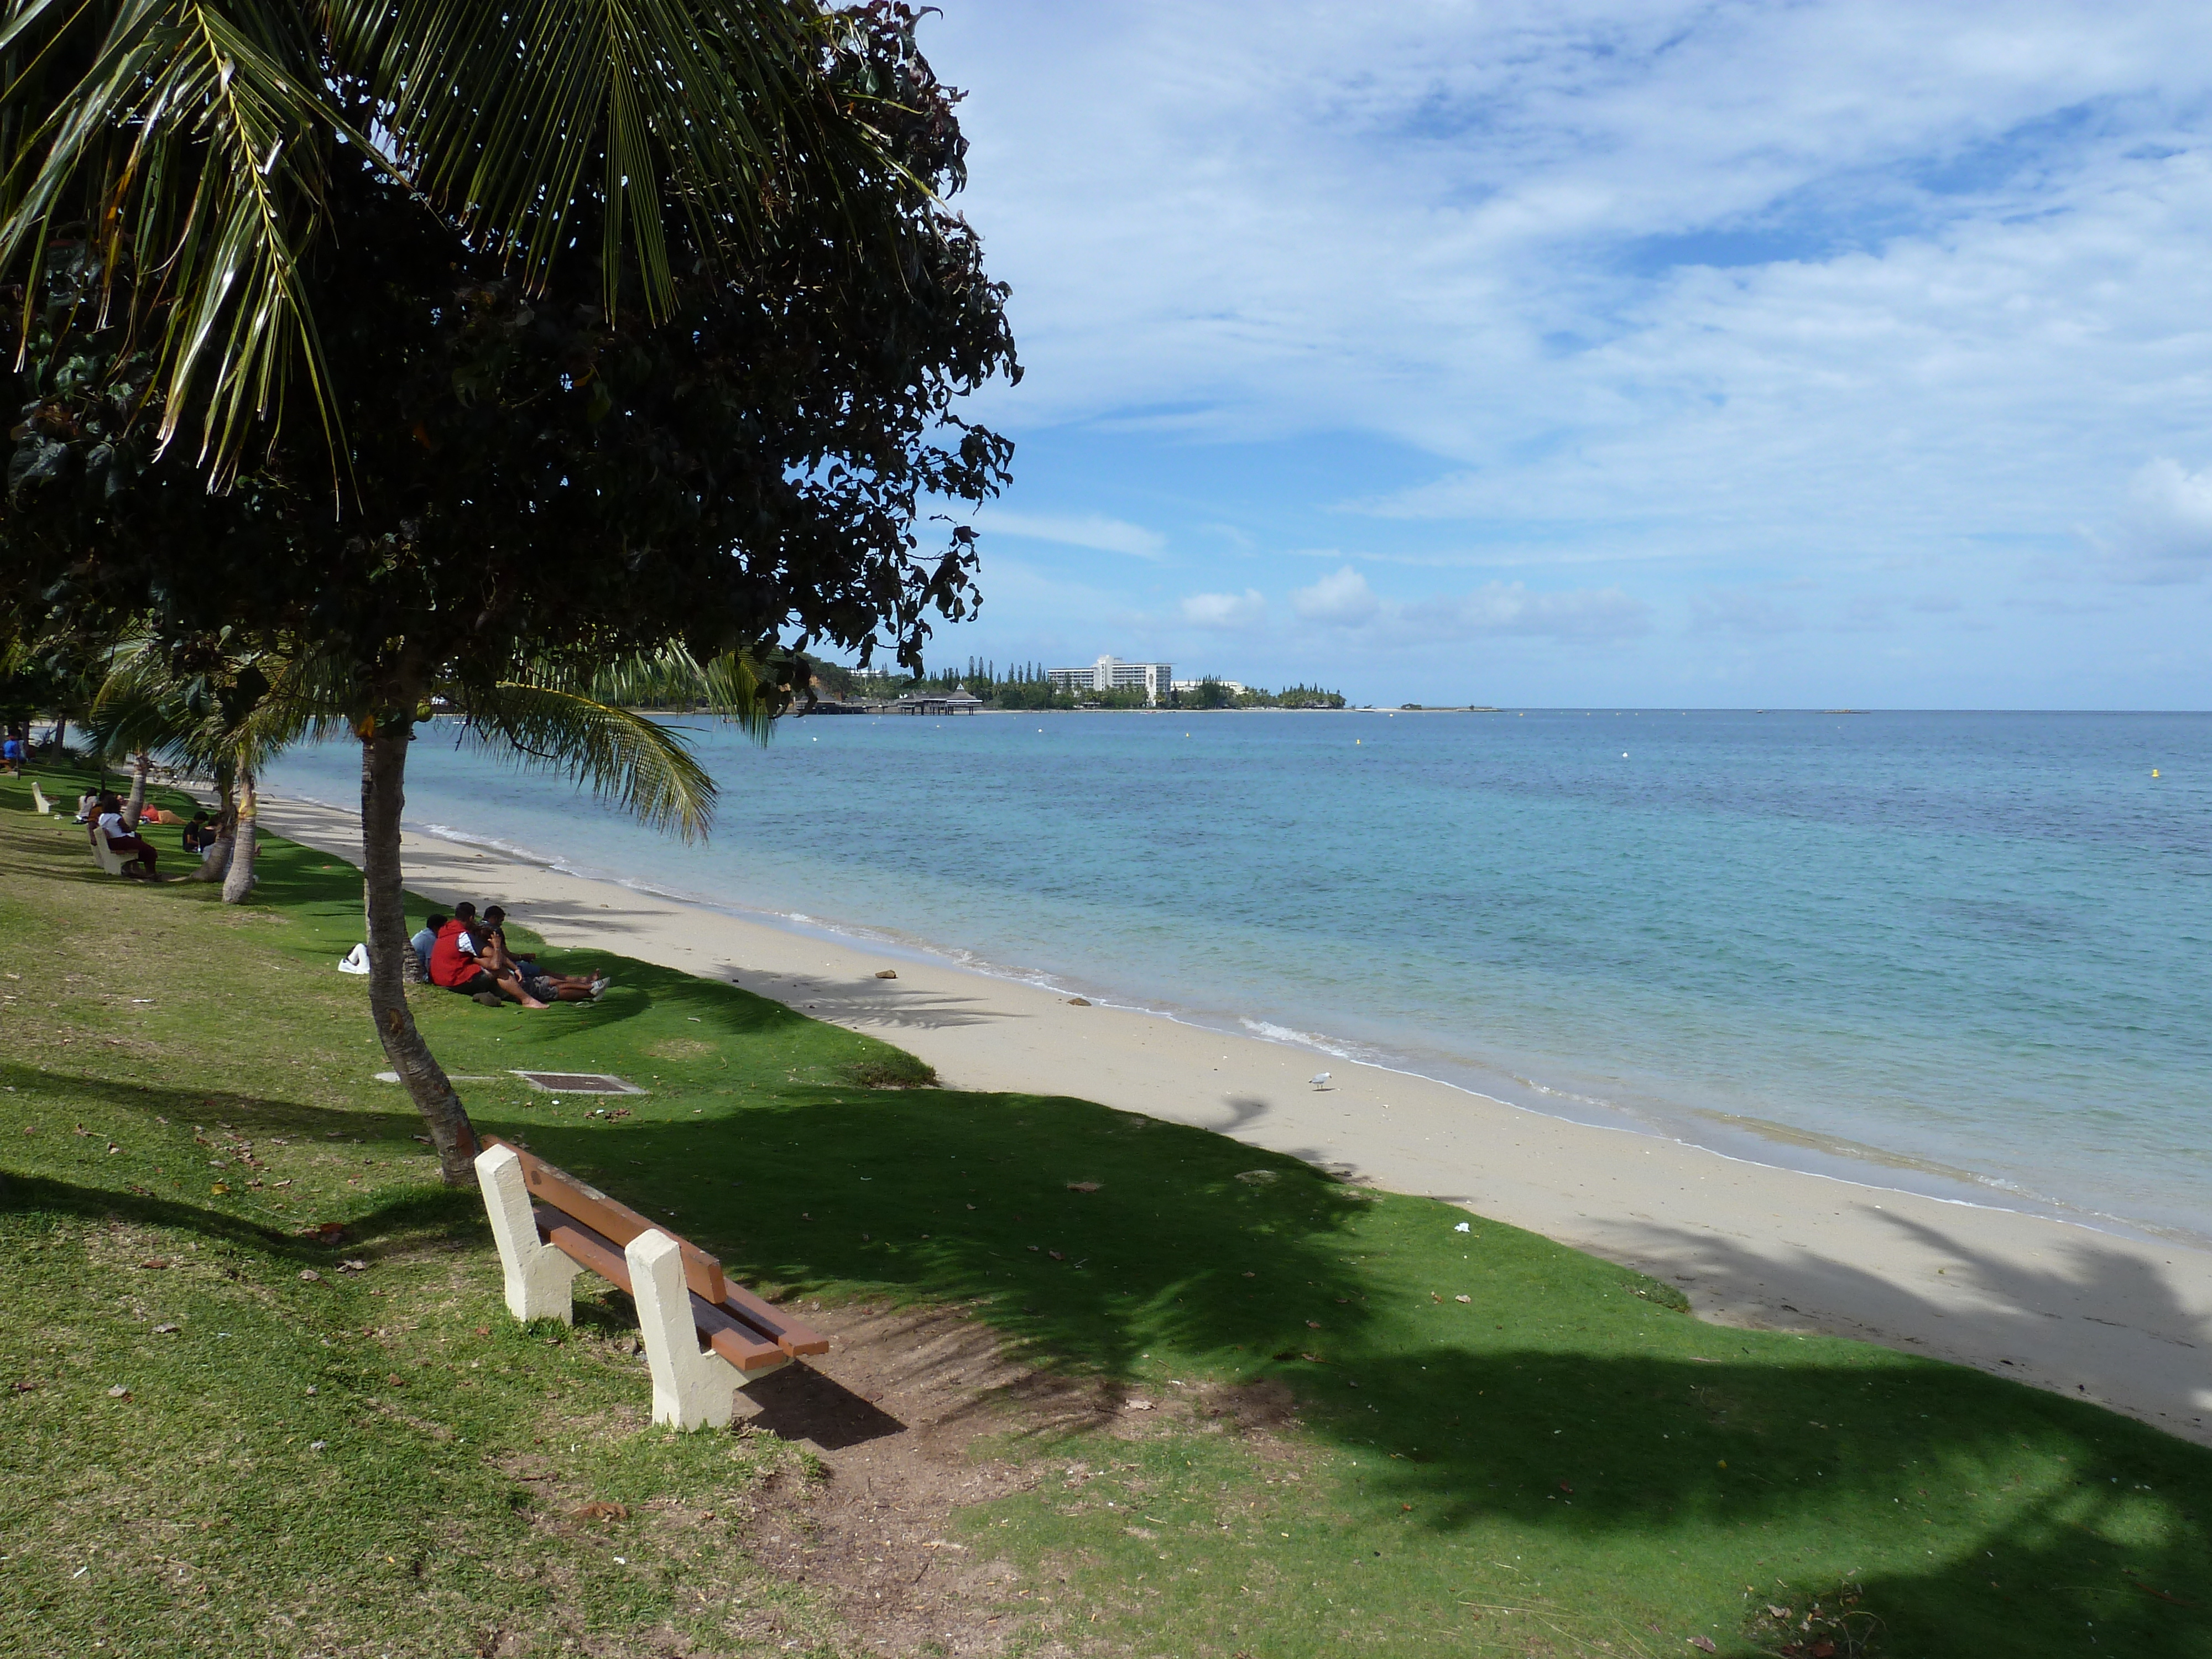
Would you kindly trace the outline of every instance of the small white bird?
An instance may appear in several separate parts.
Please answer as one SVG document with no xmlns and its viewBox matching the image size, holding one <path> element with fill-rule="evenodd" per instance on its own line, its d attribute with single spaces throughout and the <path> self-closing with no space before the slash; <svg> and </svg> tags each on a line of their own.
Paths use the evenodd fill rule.
<svg viewBox="0 0 2212 1659">
<path fill-rule="evenodd" d="M 1310 1085 L 1316 1090 L 1324 1090 L 1328 1084 L 1332 1075 L 1331 1072 L 1324 1071 L 1317 1073 L 1310 1079 Z"/>
</svg>

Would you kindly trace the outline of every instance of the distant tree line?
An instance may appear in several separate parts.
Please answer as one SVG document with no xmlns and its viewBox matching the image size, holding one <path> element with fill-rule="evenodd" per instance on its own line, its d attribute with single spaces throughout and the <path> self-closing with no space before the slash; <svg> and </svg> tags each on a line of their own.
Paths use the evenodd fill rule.
<svg viewBox="0 0 2212 1659">
<path fill-rule="evenodd" d="M 1074 692 L 1055 690 L 1042 663 L 1011 664 L 1003 673 L 994 661 L 970 656 L 964 668 L 902 674 L 848 668 L 807 659 L 811 681 L 820 696 L 842 701 L 889 701 L 909 695 L 946 695 L 960 690 L 1001 709 L 1026 711 L 1070 710 L 1083 708 L 1133 709 L 1152 707 L 1143 689 L 1135 687 Z M 1192 690 L 1172 693 L 1165 706 L 1188 710 L 1243 708 L 1341 708 L 1346 704 L 1344 694 L 1316 685 L 1295 684 L 1276 694 L 1255 686 L 1241 690 L 1209 677 Z"/>
</svg>

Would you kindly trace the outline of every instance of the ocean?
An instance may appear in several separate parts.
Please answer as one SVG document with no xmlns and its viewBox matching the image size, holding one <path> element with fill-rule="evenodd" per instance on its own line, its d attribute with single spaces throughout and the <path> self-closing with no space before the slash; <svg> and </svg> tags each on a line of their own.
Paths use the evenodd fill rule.
<svg viewBox="0 0 2212 1659">
<path fill-rule="evenodd" d="M 2205 1242 L 2212 1224 L 2212 715 L 1552 710 L 1486 714 L 1101 714 L 787 720 L 764 750 L 709 721 L 684 721 L 723 793 L 712 837 L 692 846 L 645 830 L 553 777 L 455 750 L 450 732 L 428 728 L 410 757 L 409 826 L 803 928 L 845 933 L 1200 1024 L 1394 1066 L 1555 1115 L 1670 1135 L 1743 1158 Z M 343 744 L 295 751 L 267 780 L 271 790 L 349 805 L 358 799 L 358 750 Z"/>
</svg>

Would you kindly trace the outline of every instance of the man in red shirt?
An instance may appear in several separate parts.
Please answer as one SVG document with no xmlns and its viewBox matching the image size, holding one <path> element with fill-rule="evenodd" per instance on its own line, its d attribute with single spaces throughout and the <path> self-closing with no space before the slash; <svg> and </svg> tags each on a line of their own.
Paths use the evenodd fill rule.
<svg viewBox="0 0 2212 1659">
<path fill-rule="evenodd" d="M 541 1009 L 549 1006 L 530 996 L 516 973 L 495 974 L 479 960 L 475 906 L 465 902 L 456 906 L 454 916 L 439 931 L 430 954 L 429 975 L 433 983 L 483 1001 L 505 998 L 528 1008 Z"/>
</svg>

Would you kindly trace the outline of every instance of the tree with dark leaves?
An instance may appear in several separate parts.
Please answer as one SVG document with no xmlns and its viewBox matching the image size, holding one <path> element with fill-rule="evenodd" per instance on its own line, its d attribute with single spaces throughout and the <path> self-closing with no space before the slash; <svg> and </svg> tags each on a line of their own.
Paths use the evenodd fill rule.
<svg viewBox="0 0 2212 1659">
<path fill-rule="evenodd" d="M 407 746 L 440 695 L 477 733 L 524 756 L 542 752 L 550 696 L 583 696 L 623 666 L 681 660 L 728 684 L 737 663 L 762 665 L 770 705 L 805 693 L 805 650 L 819 643 L 917 664 L 933 617 L 962 617 L 975 605 L 972 531 L 951 524 L 933 550 L 920 537 L 932 501 L 979 503 L 1004 486 L 1012 445 L 956 414 L 958 400 L 996 374 L 1018 377 L 1000 287 L 985 276 L 977 237 L 945 204 L 964 179 L 964 149 L 949 94 L 916 51 L 909 9 L 881 3 L 802 18 L 797 59 L 776 66 L 795 116 L 744 104 L 765 138 L 742 204 L 699 184 L 662 126 L 625 140 L 622 99 L 562 105 L 597 124 L 522 159 L 559 189 L 545 198 L 478 190 L 441 145 L 476 143 L 492 128 L 426 112 L 417 137 L 385 86 L 331 45 L 290 62 L 313 70 L 318 120 L 287 139 L 319 147 L 301 188 L 313 218 L 269 303 L 307 322 L 239 428 L 224 405 L 241 382 L 179 356 L 187 307 L 173 265 L 140 261 L 149 240 L 89 234 L 100 219 L 7 238 L 20 416 L 0 522 L 0 598 L 59 621 L 132 619 L 181 654 L 228 630 L 321 660 L 332 708 L 360 740 L 371 998 L 380 1038 L 431 1124 L 448 1180 L 465 1181 L 475 1140 L 457 1095 L 415 1030 L 397 967 L 406 948 L 398 842 Z M 573 163 L 633 142 L 659 162 L 655 194 Z M 62 103 L 41 123 L 9 114 L 30 167 L 73 112 Z M 687 833 L 705 828 L 712 783 L 687 803 L 646 810 Z M 184 135 L 179 155 L 213 168 L 212 140 Z M 711 12 L 725 31 L 726 7 L 639 5 L 640 13 Z M 192 85 L 198 111 L 222 94 L 210 78 Z"/>
</svg>

